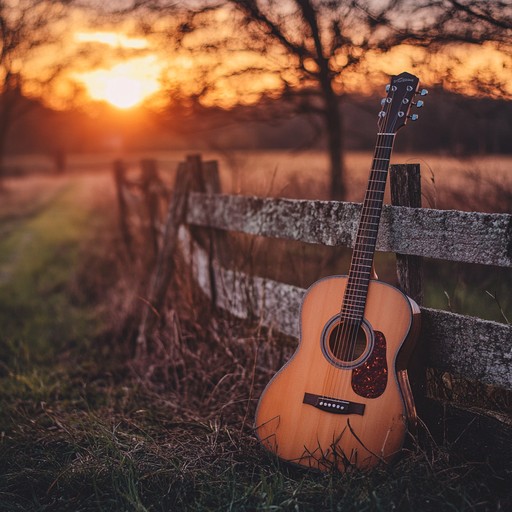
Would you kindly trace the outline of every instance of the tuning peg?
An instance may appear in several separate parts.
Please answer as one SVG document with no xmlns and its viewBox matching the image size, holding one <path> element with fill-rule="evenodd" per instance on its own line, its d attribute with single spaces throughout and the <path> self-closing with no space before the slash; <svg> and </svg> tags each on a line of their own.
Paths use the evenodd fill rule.
<svg viewBox="0 0 512 512">
<path fill-rule="evenodd" d="M 424 106 L 424 102 L 421 100 L 417 100 L 419 101 L 415 102 L 415 106 L 418 108 L 422 108 Z"/>
<path fill-rule="evenodd" d="M 382 98 L 380 103 L 381 103 L 382 106 L 384 106 L 386 102 L 386 98 Z"/>
<path fill-rule="evenodd" d="M 391 86 L 390 85 L 389 83 L 387 86 L 386 84 L 385 91 L 388 92 L 389 92 Z"/>
<path fill-rule="evenodd" d="M 410 121 L 415 121 L 417 120 L 419 116 L 417 114 L 413 114 L 409 116 L 408 117 L 412 120 Z"/>
<path fill-rule="evenodd" d="M 428 91 L 427 89 L 423 89 L 418 93 L 422 96 L 424 96 L 428 95 Z"/>
</svg>

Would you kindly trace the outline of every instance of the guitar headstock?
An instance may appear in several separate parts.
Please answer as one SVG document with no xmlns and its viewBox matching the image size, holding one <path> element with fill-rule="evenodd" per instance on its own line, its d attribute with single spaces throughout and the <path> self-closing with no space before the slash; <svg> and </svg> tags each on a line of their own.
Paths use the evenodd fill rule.
<svg viewBox="0 0 512 512">
<path fill-rule="evenodd" d="M 408 119 L 414 121 L 418 118 L 417 114 L 410 114 L 412 105 L 418 108 L 423 106 L 423 100 L 414 101 L 416 95 L 424 96 L 428 93 L 426 89 L 419 90 L 419 79 L 415 76 L 406 72 L 400 74 L 392 77 L 390 82 L 386 87 L 387 97 L 381 101 L 382 109 L 379 113 L 378 120 L 379 133 L 395 133 L 406 124 Z"/>
</svg>

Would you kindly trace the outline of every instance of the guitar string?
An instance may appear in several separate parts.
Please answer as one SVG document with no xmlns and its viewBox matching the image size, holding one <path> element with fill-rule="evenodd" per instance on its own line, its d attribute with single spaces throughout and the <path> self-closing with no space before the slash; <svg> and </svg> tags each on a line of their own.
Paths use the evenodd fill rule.
<svg viewBox="0 0 512 512">
<path fill-rule="evenodd" d="M 383 200 L 386 184 L 390 158 L 394 141 L 394 127 L 397 119 L 392 120 L 392 129 L 387 128 L 389 122 L 387 116 L 391 107 L 394 90 L 388 97 L 391 101 L 386 100 L 383 123 L 379 123 L 379 130 L 369 180 L 369 185 L 366 192 L 360 221 L 346 287 L 340 313 L 340 322 L 336 337 L 334 354 L 348 363 L 355 361 L 367 350 L 366 334 L 362 332 L 365 342 L 362 352 L 356 354 L 358 338 L 361 332 L 368 292 L 376 242 L 382 209 Z M 351 379 L 345 379 L 346 374 L 338 371 L 337 375 L 342 375 L 337 380 L 341 382 L 342 387 L 351 385 Z M 331 396 L 346 396 L 342 393 L 335 393 Z M 380 162 L 385 162 L 384 167 Z M 383 172 L 385 177 L 380 177 Z"/>
<path fill-rule="evenodd" d="M 367 198 L 370 205 L 377 201 L 378 207 L 369 206 L 368 213 L 365 223 L 362 227 L 361 232 L 366 239 L 361 242 L 362 249 L 358 248 L 366 258 L 370 257 L 373 265 L 375 249 L 380 222 L 390 160 L 396 133 L 398 114 L 392 120 L 390 125 L 386 118 L 384 133 L 378 134 L 374 162 L 370 175 L 370 182 L 367 191 Z M 366 269 L 363 278 L 359 278 L 360 274 L 356 272 L 356 281 L 358 286 L 363 285 L 363 294 L 361 318 L 354 327 L 355 331 L 350 333 L 349 349 L 350 353 L 347 361 L 355 361 L 362 353 L 356 357 L 355 352 L 357 345 L 357 335 L 359 334 L 364 317 L 364 313 L 368 296 L 371 270 Z M 352 378 L 341 381 L 351 386 Z M 366 335 L 363 331 L 365 342 L 364 352 L 367 348 Z M 379 164 L 380 160 L 386 162 L 383 169 Z M 391 95 L 392 99 L 389 105 L 393 103 L 394 95 Z M 369 229 L 376 231 L 370 234 Z M 379 173 L 385 173 L 382 178 Z M 377 222 L 373 221 L 372 217 L 376 218 Z M 366 242 L 367 238 L 371 242 Z M 359 253 L 358 258 L 362 257 Z"/>
<path fill-rule="evenodd" d="M 390 129 L 388 126 L 389 122 L 386 123 L 386 129 L 377 137 L 377 145 L 382 147 L 381 151 L 376 151 L 376 158 L 370 174 L 370 183 L 368 189 L 369 214 L 362 231 L 366 237 L 362 242 L 360 250 L 365 258 L 371 258 L 372 265 L 374 259 L 376 242 L 378 233 L 389 166 L 395 135 L 395 129 L 397 118 L 395 117 L 392 121 Z M 364 313 L 368 297 L 371 270 L 367 269 L 363 278 L 358 278 L 360 274 L 356 274 L 356 279 L 359 281 L 358 286 L 362 285 L 362 293 L 365 297 L 361 300 L 363 308 L 360 322 L 355 327 L 356 332 L 351 334 L 349 342 L 349 355 L 348 360 L 353 361 L 357 359 L 355 352 L 357 345 L 357 336 L 361 330 L 360 326 L 364 319 Z M 365 342 L 364 350 L 366 350 L 368 341 L 363 331 Z M 379 164 L 380 161 L 386 162 L 384 166 Z M 384 176 L 380 176 L 379 172 L 383 172 Z M 378 206 L 370 206 L 376 202 Z M 367 259 L 368 265 L 371 259 Z M 375 231 L 370 234 L 370 230 Z M 369 238 L 369 242 L 365 241 Z M 373 216 L 376 220 L 372 219 Z"/>
<path fill-rule="evenodd" d="M 367 349 L 366 342 L 362 353 L 354 353 L 358 347 L 358 340 L 362 327 L 372 265 L 373 261 L 374 247 L 378 224 L 374 220 L 380 217 L 379 207 L 374 206 L 375 203 L 380 204 L 383 193 L 383 180 L 379 179 L 379 172 L 383 171 L 381 162 L 387 162 L 390 154 L 388 143 L 389 136 L 383 135 L 378 135 L 377 144 L 372 167 L 370 173 L 369 184 L 364 201 L 362 214 L 349 274 L 349 279 L 345 293 L 344 302 L 345 309 L 348 313 L 344 321 L 348 328 L 341 342 L 343 346 L 341 353 L 349 364 L 357 359 Z M 352 383 L 347 373 L 338 378 L 342 388 L 348 388 Z M 340 393 L 346 396 L 347 389 L 341 389 Z M 363 334 L 365 340 L 367 335 Z"/>
<path fill-rule="evenodd" d="M 366 192 L 358 228 L 358 232 L 354 248 L 340 312 L 337 328 L 334 346 L 332 348 L 334 356 L 343 361 L 349 361 L 349 344 L 359 328 L 356 314 L 354 313 L 356 302 L 356 297 L 353 291 L 358 289 L 359 280 L 358 275 L 354 273 L 359 256 L 360 246 L 359 242 L 363 241 L 358 234 L 368 232 L 364 226 L 368 221 L 367 214 L 368 210 L 365 207 L 365 201 L 368 205 L 369 191 L 371 187 L 372 170 L 370 172 L 370 182 Z M 341 377 L 337 379 L 332 378 L 329 387 L 328 396 L 347 396 L 340 389 L 340 393 L 335 393 L 334 388 L 338 387 L 336 380 L 344 382 L 345 373 L 329 368 L 333 378 L 341 373 Z M 382 157 L 378 135 L 377 144 L 374 153 L 373 163 L 377 162 L 377 158 Z M 357 331 L 353 328 L 356 323 Z"/>
<path fill-rule="evenodd" d="M 360 275 L 357 271 L 361 266 L 358 262 L 360 256 L 356 252 L 361 251 L 360 246 L 362 242 L 360 236 L 367 236 L 369 232 L 368 227 L 370 210 L 364 207 L 372 203 L 372 177 L 376 176 L 373 171 L 377 164 L 386 152 L 385 143 L 379 143 L 382 136 L 378 133 L 372 168 L 370 172 L 369 183 L 366 193 L 360 220 L 346 286 L 339 316 L 339 323 L 334 322 L 336 333 L 334 347 L 332 347 L 333 355 L 344 361 L 350 362 L 354 352 L 361 321 L 357 318 L 364 315 L 350 314 L 355 309 L 353 303 L 357 303 L 353 290 L 358 290 L 361 280 Z M 338 396 L 342 398 L 346 396 L 341 389 L 339 394 L 333 390 L 339 387 L 339 381 L 343 384 L 350 379 L 343 378 L 347 375 L 335 368 L 329 367 L 327 383 L 327 396 Z M 387 115 L 391 106 L 391 102 L 386 101 L 384 111 Z M 378 122 L 380 134 L 383 130 L 380 125 L 386 125 L 386 121 Z M 378 119 L 383 121 L 386 117 Z M 392 98 L 393 94 L 387 96 Z M 334 377 L 341 375 L 338 379 Z M 352 344 L 354 348 L 350 349 Z"/>
</svg>

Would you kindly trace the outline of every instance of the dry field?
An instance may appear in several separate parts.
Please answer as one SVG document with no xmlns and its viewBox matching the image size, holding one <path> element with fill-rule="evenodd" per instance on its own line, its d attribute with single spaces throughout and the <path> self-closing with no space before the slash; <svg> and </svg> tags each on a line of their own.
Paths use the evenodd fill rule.
<svg viewBox="0 0 512 512">
<path fill-rule="evenodd" d="M 256 443 L 251 426 L 257 398 L 272 374 L 291 353 L 290 344 L 255 325 L 242 324 L 221 314 L 211 315 L 206 304 L 186 301 L 194 294 L 171 288 L 170 307 L 152 338 L 154 351 L 146 360 L 133 359 L 134 332 L 148 270 L 127 260 L 117 229 L 115 199 L 107 161 L 92 157 L 75 159 L 75 172 L 63 177 L 34 176 L 8 180 L 0 202 L 0 412 L 0 511 L 178 510 L 315 511 L 441 510 L 480 511 L 509 510 L 512 502 L 509 486 L 510 469 L 467 458 L 447 442 L 436 444 L 425 430 L 408 442 L 404 456 L 394 465 L 380 467 L 371 473 L 317 474 L 289 467 L 263 452 Z M 246 155 L 222 160 L 224 186 L 238 192 L 321 197 L 321 189 L 300 177 L 294 184 L 275 154 Z M 312 180 L 322 172 L 317 155 L 286 157 L 288 171 L 301 168 Z M 293 250 L 298 261 L 316 248 Z M 167 154 L 162 170 L 175 168 Z M 446 269 L 442 279 L 449 278 L 454 269 Z M 143 155 L 132 155 L 133 162 Z"/>
<path fill-rule="evenodd" d="M 449 156 L 425 154 L 408 154 L 394 153 L 391 163 L 419 163 L 421 167 L 424 207 L 447 209 L 454 208 L 475 211 L 491 211 L 510 212 L 512 208 L 512 156 L 493 155 L 472 157 L 463 159 Z M 204 160 L 214 159 L 219 161 L 223 191 L 227 193 L 312 199 L 328 199 L 328 160 L 325 152 L 316 150 L 296 152 L 280 150 L 272 151 L 233 151 L 201 151 Z M 154 151 L 121 155 L 113 153 L 101 154 L 72 154 L 67 157 L 67 164 L 70 171 L 102 172 L 108 170 L 115 159 L 122 158 L 135 169 L 142 158 L 155 158 L 164 175 L 172 175 L 178 163 L 188 153 L 183 151 Z M 361 201 L 364 194 L 372 159 L 371 152 L 348 152 L 346 159 L 346 183 L 349 201 Z M 7 168 L 24 172 L 34 171 L 45 174 L 53 173 L 54 165 L 52 158 L 42 155 L 13 156 L 7 159 Z"/>
</svg>

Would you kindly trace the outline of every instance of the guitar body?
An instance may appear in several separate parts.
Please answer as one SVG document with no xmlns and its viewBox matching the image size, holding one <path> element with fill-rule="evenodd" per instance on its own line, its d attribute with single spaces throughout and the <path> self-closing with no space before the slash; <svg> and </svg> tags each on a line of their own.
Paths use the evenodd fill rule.
<svg viewBox="0 0 512 512">
<path fill-rule="evenodd" d="M 257 436 L 264 446 L 284 460 L 325 471 L 335 466 L 342 471 L 351 466 L 369 468 L 381 461 L 389 461 L 401 450 L 407 430 L 407 419 L 415 414 L 408 384 L 404 353 L 409 352 L 414 342 L 415 322 L 419 317 L 419 310 L 414 302 L 394 287 L 380 281 L 372 280 L 369 285 L 363 322 L 359 328 L 357 350 L 347 356 L 337 345 L 341 334 L 345 334 L 340 316 L 340 297 L 344 296 L 348 280 L 347 276 L 333 276 L 322 279 L 311 286 L 304 298 L 301 310 L 301 337 L 299 347 L 291 359 L 270 381 L 260 399 L 255 422 Z"/>
<path fill-rule="evenodd" d="M 304 466 L 325 470 L 335 467 L 343 471 L 350 467 L 369 468 L 381 461 L 388 462 L 401 450 L 409 423 L 415 423 L 415 411 L 407 375 L 406 364 L 418 331 L 419 321 L 419 307 L 396 288 L 372 278 L 372 269 L 391 153 L 396 132 L 410 119 L 415 120 L 417 115 L 409 115 L 412 105 L 419 108 L 424 102 L 415 100 L 416 95 L 426 95 L 426 90 L 418 92 L 419 78 L 405 72 L 392 78 L 378 116 L 377 140 L 367 188 L 363 203 L 348 276 L 333 276 L 320 280 L 309 289 L 302 303 L 300 345 L 291 360 L 276 374 L 262 394 L 256 413 L 256 432 L 262 445 L 281 458 Z"/>
</svg>

